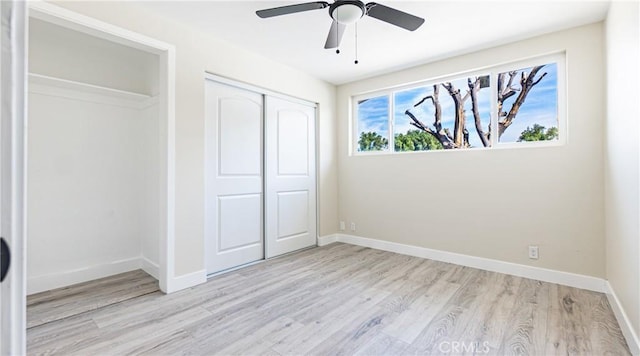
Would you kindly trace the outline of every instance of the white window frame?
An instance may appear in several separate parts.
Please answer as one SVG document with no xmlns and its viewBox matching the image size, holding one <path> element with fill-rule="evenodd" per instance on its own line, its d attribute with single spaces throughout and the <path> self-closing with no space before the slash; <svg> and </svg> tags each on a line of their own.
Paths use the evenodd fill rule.
<svg viewBox="0 0 640 356">
<path fill-rule="evenodd" d="M 491 68 L 491 72 L 492 87 L 497 89 L 497 78 L 499 73 L 533 67 L 537 65 L 554 63 L 557 67 L 557 81 L 556 85 L 557 95 L 558 135 L 558 139 L 546 141 L 520 142 L 498 143 L 498 135 L 493 135 L 492 140 L 492 149 L 511 148 L 550 147 L 566 145 L 567 140 L 567 134 L 568 130 L 567 119 L 567 97 L 566 84 L 567 80 L 566 73 L 566 55 L 564 51 L 512 62 L 497 66 Z M 497 113 L 497 91 L 493 90 L 492 95 L 492 132 L 497 133 L 498 128 L 497 126 L 498 122 Z"/>
<path fill-rule="evenodd" d="M 394 105 L 393 98 L 390 94 L 389 90 L 381 90 L 373 92 L 352 97 L 352 107 L 351 134 L 350 132 L 351 140 L 351 153 L 359 155 L 367 155 L 386 154 L 393 153 L 394 148 L 393 146 L 393 142 L 390 138 L 393 134 L 393 129 L 392 125 L 393 121 L 392 114 Z M 359 132 L 358 127 L 359 120 L 358 119 L 358 102 L 364 100 L 377 98 L 387 96 L 389 100 L 389 107 L 387 113 L 387 123 L 389 127 L 389 137 L 387 137 L 389 144 L 387 150 L 373 151 L 358 151 Z"/>
<path fill-rule="evenodd" d="M 425 80 L 377 90 L 352 96 L 351 101 L 350 136 L 350 153 L 357 156 L 422 153 L 433 152 L 463 152 L 467 151 L 541 147 L 552 147 L 565 145 L 568 139 L 566 73 L 566 53 L 562 51 L 504 63 L 483 68 L 432 78 Z M 394 112 L 395 103 L 394 99 L 397 92 L 458 80 L 462 78 L 490 75 L 491 105 L 490 126 L 493 134 L 491 138 L 491 147 L 476 147 L 469 149 L 432 150 L 416 151 L 395 151 Z M 516 142 L 500 143 L 498 139 L 497 86 L 497 79 L 499 73 L 531 67 L 542 64 L 557 64 L 557 81 L 556 85 L 557 93 L 558 140 L 527 142 Z M 388 150 L 372 151 L 358 151 L 359 132 L 358 127 L 358 102 L 363 100 L 377 98 L 387 96 L 389 101 L 388 116 L 388 138 L 389 145 Z"/>
</svg>

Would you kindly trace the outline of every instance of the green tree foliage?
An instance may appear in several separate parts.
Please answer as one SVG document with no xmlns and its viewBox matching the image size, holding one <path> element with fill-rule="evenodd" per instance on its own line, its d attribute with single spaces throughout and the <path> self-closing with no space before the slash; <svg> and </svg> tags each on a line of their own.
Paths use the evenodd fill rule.
<svg viewBox="0 0 640 356">
<path fill-rule="evenodd" d="M 408 130 L 406 134 L 399 134 L 395 136 L 395 151 L 415 151 L 434 150 L 443 149 L 442 144 L 432 135 L 424 131 L 418 130 Z"/>
<path fill-rule="evenodd" d="M 375 132 L 361 132 L 360 137 L 358 143 L 359 147 L 359 151 L 378 151 L 383 150 L 388 148 L 388 139 L 383 137 Z"/>
<path fill-rule="evenodd" d="M 528 141 L 540 141 L 553 140 L 558 139 L 558 131 L 557 127 L 552 127 L 547 129 L 543 126 L 538 124 L 534 124 L 532 128 L 528 127 L 522 132 L 517 142 Z"/>
</svg>

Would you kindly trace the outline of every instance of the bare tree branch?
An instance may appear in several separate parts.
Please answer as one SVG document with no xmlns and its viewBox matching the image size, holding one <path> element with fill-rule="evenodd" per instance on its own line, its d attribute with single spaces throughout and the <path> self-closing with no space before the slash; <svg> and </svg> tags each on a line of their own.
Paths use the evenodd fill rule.
<svg viewBox="0 0 640 356">
<path fill-rule="evenodd" d="M 433 95 L 430 95 L 424 98 L 414 105 L 415 108 L 420 105 L 429 99 L 430 99 L 435 108 L 434 117 L 434 126 L 435 130 L 426 125 L 418 119 L 407 109 L 404 113 L 412 120 L 411 125 L 430 134 L 440 142 L 445 149 L 449 149 L 454 148 L 453 139 L 447 129 L 443 130 L 441 120 L 442 122 L 442 109 L 439 100 L 439 85 L 433 85 Z"/>
<path fill-rule="evenodd" d="M 547 74 L 547 72 L 544 73 L 536 80 L 532 83 L 532 87 L 533 86 L 539 83 Z"/>
<path fill-rule="evenodd" d="M 475 127 L 479 137 L 484 147 L 488 147 L 491 145 L 489 135 L 484 133 L 480 114 L 477 99 L 477 94 L 480 88 L 480 79 L 478 78 L 474 81 L 471 80 L 471 78 L 468 78 L 468 82 L 469 92 L 471 97 L 472 107 L 472 111 L 474 118 Z M 489 129 L 490 131 L 490 124 Z"/>
<path fill-rule="evenodd" d="M 507 85 L 506 88 L 513 90 L 512 88 L 513 80 L 515 77 L 517 73 L 517 71 L 510 71 L 509 74 L 509 80 Z"/>
<path fill-rule="evenodd" d="M 498 76 L 498 84 L 497 93 L 498 105 L 497 110 L 498 108 L 499 117 L 507 116 L 507 113 L 502 111 L 503 103 L 509 98 L 517 93 L 516 89 L 512 87 L 515 78 L 517 74 L 517 71 L 512 71 L 505 73 L 500 73 Z M 507 81 L 507 74 L 508 76 L 508 81 L 505 85 L 505 81 Z"/>
<path fill-rule="evenodd" d="M 453 145 L 446 132 L 437 132 L 432 129 L 428 126 L 423 123 L 418 119 L 408 110 L 406 110 L 405 115 L 409 116 L 412 121 L 410 124 L 415 127 L 426 132 L 431 135 L 435 138 L 442 144 L 443 148 L 448 149 L 453 148 Z"/>
<path fill-rule="evenodd" d="M 498 134 L 500 138 L 504 132 L 512 123 L 531 89 L 542 80 L 547 73 L 543 73 L 538 79 L 535 78 L 538 73 L 544 66 L 544 65 L 533 67 L 529 74 L 522 70 L 520 81 L 521 87 L 519 93 L 511 107 L 508 113 L 503 113 L 502 108 L 503 102 L 498 102 L 500 117 L 504 117 L 504 119 L 498 121 Z"/>
<path fill-rule="evenodd" d="M 465 104 L 466 100 L 468 100 L 470 96 L 470 92 L 468 90 L 467 92 L 463 98 L 462 98 L 461 103 L 464 107 L 464 102 Z"/>
<path fill-rule="evenodd" d="M 433 105 L 435 109 L 434 118 L 434 122 L 435 132 L 440 132 L 442 129 L 441 120 L 442 110 L 441 105 L 439 101 L 439 85 L 433 85 L 433 95 L 426 96 L 413 106 L 416 107 L 424 103 L 427 99 L 431 99 Z"/>
<path fill-rule="evenodd" d="M 435 110 L 434 117 L 434 126 L 436 130 L 439 134 L 442 130 L 442 126 L 441 122 L 442 116 L 442 110 L 441 105 L 439 101 L 439 86 L 437 85 L 433 85 L 433 94 L 432 99 Z"/>
<path fill-rule="evenodd" d="M 469 140 L 469 131 L 468 131 L 465 126 L 463 129 L 463 137 L 464 147 L 470 147 Z"/>
<path fill-rule="evenodd" d="M 417 103 L 413 106 L 416 107 L 420 105 L 425 101 L 430 98 L 435 105 L 434 97 L 430 95 L 428 96 L 427 96 L 422 99 Z"/>
<path fill-rule="evenodd" d="M 453 141 L 456 148 L 468 147 L 468 142 L 465 142 L 464 136 L 464 132 L 466 124 L 465 122 L 466 120 L 464 106 L 464 100 L 460 94 L 460 90 L 455 88 L 450 82 L 446 82 L 441 85 L 448 91 L 454 102 L 455 108 L 455 113 L 454 130 Z"/>
<path fill-rule="evenodd" d="M 434 135 L 435 137 L 435 132 L 429 127 L 423 123 L 418 119 L 408 110 L 405 110 L 405 115 L 409 116 L 412 121 L 410 124 L 424 131 Z"/>
</svg>

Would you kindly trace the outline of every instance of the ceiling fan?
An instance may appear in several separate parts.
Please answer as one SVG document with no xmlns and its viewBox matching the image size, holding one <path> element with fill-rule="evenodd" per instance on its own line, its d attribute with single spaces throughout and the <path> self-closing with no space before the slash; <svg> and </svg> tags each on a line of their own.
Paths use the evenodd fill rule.
<svg viewBox="0 0 640 356">
<path fill-rule="evenodd" d="M 332 4 L 322 1 L 297 4 L 255 11 L 260 18 L 266 18 L 295 13 L 313 10 L 322 9 L 329 7 L 329 15 L 333 19 L 325 45 L 325 49 L 338 48 L 347 25 L 354 23 L 366 15 L 402 28 L 410 31 L 414 31 L 424 23 L 425 19 L 373 2 L 366 3 L 356 0 L 336 0 Z"/>
</svg>

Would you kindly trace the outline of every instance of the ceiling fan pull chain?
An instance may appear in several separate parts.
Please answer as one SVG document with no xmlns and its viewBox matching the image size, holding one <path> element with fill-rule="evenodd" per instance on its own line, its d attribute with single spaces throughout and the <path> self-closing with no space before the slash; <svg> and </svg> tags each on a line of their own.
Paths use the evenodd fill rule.
<svg viewBox="0 0 640 356">
<path fill-rule="evenodd" d="M 339 45 L 340 41 L 339 30 L 340 23 L 336 20 L 335 22 L 336 28 L 336 41 L 337 45 L 336 54 L 339 54 L 340 52 Z M 339 17 L 339 8 L 340 7 L 336 8 L 336 15 L 338 19 Z"/>
<path fill-rule="evenodd" d="M 359 63 L 358 58 L 358 25 L 356 21 L 355 26 L 355 59 L 354 64 L 358 64 Z"/>
</svg>

